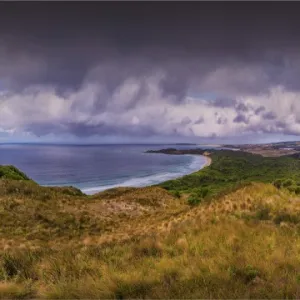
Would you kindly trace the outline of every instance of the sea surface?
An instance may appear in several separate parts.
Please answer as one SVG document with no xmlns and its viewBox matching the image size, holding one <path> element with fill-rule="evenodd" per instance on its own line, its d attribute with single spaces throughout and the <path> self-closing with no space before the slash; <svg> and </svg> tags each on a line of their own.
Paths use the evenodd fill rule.
<svg viewBox="0 0 300 300">
<path fill-rule="evenodd" d="M 189 149 L 197 146 L 187 145 L 72 145 L 11 144 L 0 144 L 0 165 L 12 164 L 24 172 L 31 178 L 41 185 L 50 186 L 67 186 L 71 185 L 80 188 L 84 193 L 91 194 L 110 188 L 121 186 L 132 186 L 137 187 L 155 184 L 191 173 L 202 168 L 206 162 L 205 157 L 201 156 L 183 155 L 174 156 L 173 155 L 144 153 L 148 150 L 167 148 Z"/>
</svg>

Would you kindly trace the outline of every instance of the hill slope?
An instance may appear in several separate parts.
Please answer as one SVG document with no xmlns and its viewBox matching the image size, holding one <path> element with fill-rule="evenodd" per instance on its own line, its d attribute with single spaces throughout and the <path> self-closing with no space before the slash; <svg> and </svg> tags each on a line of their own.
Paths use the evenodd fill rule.
<svg viewBox="0 0 300 300">
<path fill-rule="evenodd" d="M 212 165 L 196 173 L 163 184 L 169 191 L 159 186 L 140 188 L 121 188 L 108 190 L 89 197 L 74 187 L 42 187 L 30 180 L 13 180 L 19 177 L 0 178 L 0 298 L 220 298 L 298 298 L 300 294 L 300 249 L 300 198 L 292 187 L 297 181 L 297 170 L 294 159 L 284 158 L 289 165 L 284 166 L 282 161 L 273 162 L 248 154 L 234 158 L 229 152 L 212 154 L 213 161 Z M 187 205 L 193 192 L 200 200 L 198 205 Z M 245 183 L 236 184 L 237 177 L 247 176 Z M 284 178 L 275 185 L 267 183 L 275 178 Z M 211 190 L 207 195 L 199 193 L 205 187 Z M 279 166 L 283 167 L 281 173 L 274 170 Z M 250 183 L 255 179 L 266 182 Z M 259 170 L 268 170 L 265 176 Z"/>
<path fill-rule="evenodd" d="M 27 183 L 18 187 L 18 193 L 1 193 L 0 206 L 2 224 L 1 231 L 0 297 L 77 298 L 219 298 L 270 297 L 274 298 L 299 297 L 300 263 L 298 259 L 300 246 L 299 232 L 300 216 L 300 199 L 286 190 L 278 190 L 273 185 L 263 184 L 251 184 L 214 201 L 189 208 L 160 188 L 133 189 L 118 191 L 116 197 L 101 198 L 101 194 L 93 197 L 79 196 L 70 196 L 66 190 L 43 188 Z M 148 196 L 152 201 L 150 205 L 145 201 Z M 44 199 L 36 196 L 49 195 Z"/>
<path fill-rule="evenodd" d="M 10 165 L 4 166 L 0 165 L 0 179 L 4 179 L 19 180 L 30 180 L 27 176 L 27 175 L 22 172 L 15 167 Z"/>
</svg>

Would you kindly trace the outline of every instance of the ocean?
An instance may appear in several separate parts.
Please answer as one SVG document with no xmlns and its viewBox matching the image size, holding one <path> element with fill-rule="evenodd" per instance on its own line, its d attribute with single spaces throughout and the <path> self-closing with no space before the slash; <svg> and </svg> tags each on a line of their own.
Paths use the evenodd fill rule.
<svg viewBox="0 0 300 300">
<path fill-rule="evenodd" d="M 80 189 L 87 194 L 92 194 L 110 188 L 121 186 L 129 186 L 140 187 L 155 184 L 191 173 L 202 168 L 206 162 L 204 156 L 181 155 L 177 156 L 162 154 L 155 154 L 145 153 L 146 150 L 152 150 L 166 148 L 192 148 L 197 146 L 185 145 L 59 145 L 27 144 L 0 144 L 0 165 L 10 164 L 15 166 L 25 173 L 32 179 L 41 185 L 48 186 L 74 186 Z"/>
</svg>

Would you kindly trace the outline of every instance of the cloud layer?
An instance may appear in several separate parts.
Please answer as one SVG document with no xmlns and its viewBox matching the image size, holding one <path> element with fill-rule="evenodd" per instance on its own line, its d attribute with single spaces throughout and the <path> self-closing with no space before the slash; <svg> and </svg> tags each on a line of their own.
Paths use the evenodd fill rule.
<svg viewBox="0 0 300 300">
<path fill-rule="evenodd" d="M 300 23 L 299 18 L 294 12 L 298 4 L 271 4 L 275 7 L 268 16 L 264 14 L 266 7 L 258 4 L 234 4 L 239 14 L 231 13 L 233 2 L 221 12 L 217 8 L 223 7 L 223 3 L 205 4 L 132 4 L 125 8 L 124 4 L 92 4 L 99 6 L 97 11 L 93 5 L 65 4 L 64 9 L 58 9 L 58 4 L 1 4 L 0 11 L 0 139 L 43 139 L 50 136 L 55 140 L 69 137 L 78 140 L 115 137 L 142 140 L 158 138 L 162 140 L 183 138 L 194 142 L 203 139 L 220 139 L 270 135 L 300 136 L 300 54 L 296 28 Z M 177 9 L 173 14 L 166 15 L 160 8 Z M 20 13 L 34 5 L 37 12 Z M 127 13 L 116 12 L 115 6 L 123 6 Z M 256 24 L 251 23 L 255 16 Z"/>
</svg>

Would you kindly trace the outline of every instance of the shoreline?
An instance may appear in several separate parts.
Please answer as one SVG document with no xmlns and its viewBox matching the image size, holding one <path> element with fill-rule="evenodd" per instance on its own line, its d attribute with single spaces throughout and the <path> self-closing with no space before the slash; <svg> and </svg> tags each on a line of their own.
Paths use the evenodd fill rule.
<svg viewBox="0 0 300 300">
<path fill-rule="evenodd" d="M 205 157 L 206 161 L 205 165 L 199 170 L 199 171 L 206 167 L 210 166 L 212 162 L 212 161 L 211 157 L 204 155 L 203 156 Z"/>
<path fill-rule="evenodd" d="M 186 154 L 195 158 L 200 156 L 204 158 L 205 162 L 204 164 L 200 164 L 200 169 L 198 165 L 194 170 L 189 170 L 188 172 L 184 173 L 177 172 L 173 173 L 161 173 L 150 175 L 145 178 L 135 177 L 127 180 L 121 183 L 117 184 L 113 184 L 109 186 L 103 186 L 84 188 L 79 188 L 82 192 L 88 195 L 92 195 L 101 192 L 115 188 L 129 187 L 140 188 L 147 187 L 159 184 L 171 180 L 175 180 L 184 176 L 192 174 L 198 172 L 211 164 L 211 158 L 206 155 L 200 154 L 202 155 L 196 154 Z M 143 181 L 145 180 L 149 180 L 149 178 L 157 178 L 159 177 L 165 177 L 161 180 L 155 180 L 148 182 Z M 136 184 L 131 184 L 132 181 L 136 182 L 137 181 L 141 181 L 144 183 Z"/>
</svg>

